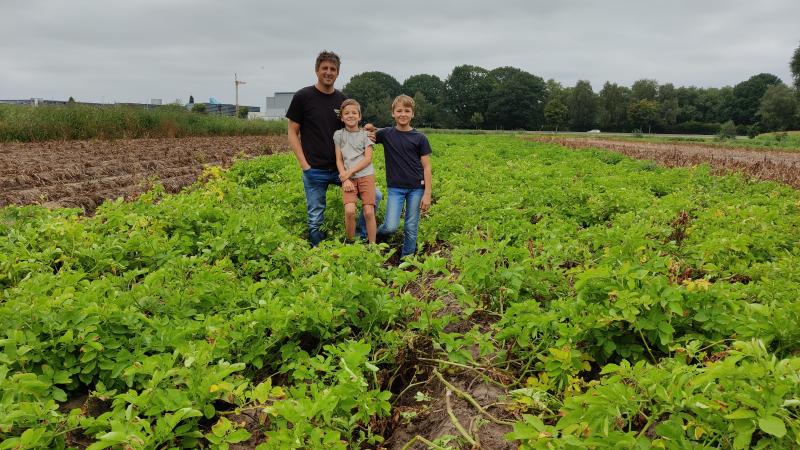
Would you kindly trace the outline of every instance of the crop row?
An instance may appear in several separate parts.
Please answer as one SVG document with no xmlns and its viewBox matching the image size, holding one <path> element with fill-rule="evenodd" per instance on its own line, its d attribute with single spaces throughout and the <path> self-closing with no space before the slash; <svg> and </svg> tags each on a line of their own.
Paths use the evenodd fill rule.
<svg viewBox="0 0 800 450">
<path fill-rule="evenodd" d="M 402 448 L 410 438 L 442 448 L 468 447 L 481 430 L 502 425 L 507 438 L 523 448 L 598 447 L 792 447 L 800 438 L 800 332 L 795 325 L 800 321 L 800 194 L 783 185 L 710 175 L 708 168 L 667 169 L 604 151 L 572 152 L 556 145 L 526 142 L 512 137 L 433 135 L 434 203 L 421 225 L 422 255 L 397 267 L 390 263 L 396 240 L 379 247 L 346 244 L 335 238 L 312 250 L 304 240 L 305 207 L 300 176 L 291 155 L 277 155 L 240 162 L 227 172 L 207 170 L 202 182 L 175 196 L 155 189 L 133 202 L 104 203 L 91 218 L 29 206 L 0 209 L 0 345 L 0 447 L 216 447 L 239 443 L 261 448 Z M 446 435 L 404 433 L 451 404 L 445 390 L 469 396 L 469 383 L 457 383 L 460 369 L 501 388 L 504 397 L 473 411 L 482 420 Z M 325 228 L 331 236 L 344 236 L 338 191 L 330 190 Z M 82 410 L 65 407 L 85 397 Z"/>
</svg>

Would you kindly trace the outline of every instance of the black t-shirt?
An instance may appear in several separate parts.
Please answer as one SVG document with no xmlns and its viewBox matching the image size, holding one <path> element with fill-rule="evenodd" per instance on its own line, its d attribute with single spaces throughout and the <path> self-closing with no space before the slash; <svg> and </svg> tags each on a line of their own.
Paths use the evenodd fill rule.
<svg viewBox="0 0 800 450">
<path fill-rule="evenodd" d="M 314 86 L 308 86 L 297 91 L 293 97 L 286 114 L 287 118 L 299 124 L 301 141 L 304 155 L 311 168 L 337 170 L 333 138 L 334 132 L 344 126 L 339 117 L 339 110 L 342 103 L 347 97 L 337 90 L 330 94 L 326 94 L 320 91 Z"/>
<path fill-rule="evenodd" d="M 401 188 L 424 188 L 424 174 L 420 158 L 424 155 L 429 155 L 432 151 L 426 136 L 415 129 L 408 131 L 400 131 L 393 127 L 378 129 L 376 136 L 376 143 L 383 144 L 384 148 L 387 186 Z"/>
</svg>

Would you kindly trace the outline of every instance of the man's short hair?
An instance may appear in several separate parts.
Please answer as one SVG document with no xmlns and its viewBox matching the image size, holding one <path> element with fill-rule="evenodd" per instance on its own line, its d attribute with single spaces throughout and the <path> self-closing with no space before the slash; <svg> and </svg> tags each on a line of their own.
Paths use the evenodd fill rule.
<svg viewBox="0 0 800 450">
<path fill-rule="evenodd" d="M 400 94 L 394 99 L 392 103 L 392 109 L 393 111 L 398 104 L 405 107 L 410 107 L 413 111 L 415 107 L 415 103 L 412 97 L 404 94 Z"/>
<path fill-rule="evenodd" d="M 340 109 L 340 113 L 344 111 L 345 107 L 353 105 L 357 108 L 357 109 L 360 115 L 361 113 L 361 105 L 354 99 L 347 99 L 342 102 Z"/>
<path fill-rule="evenodd" d="M 339 70 L 340 64 L 340 58 L 336 53 L 325 50 L 320 52 L 316 60 L 315 66 L 315 70 L 319 70 L 320 65 L 325 61 L 333 62 Z"/>
</svg>

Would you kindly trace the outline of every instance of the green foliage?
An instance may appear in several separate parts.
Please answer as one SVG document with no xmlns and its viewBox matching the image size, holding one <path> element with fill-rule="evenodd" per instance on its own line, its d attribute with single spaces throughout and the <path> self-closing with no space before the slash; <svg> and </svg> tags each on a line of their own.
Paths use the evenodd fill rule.
<svg viewBox="0 0 800 450">
<path fill-rule="evenodd" d="M 653 100 L 641 99 L 643 100 L 634 101 L 629 105 L 627 113 L 631 124 L 649 133 L 653 125 L 657 120 L 659 116 L 658 103 Z"/>
<path fill-rule="evenodd" d="M 202 103 L 194 103 L 191 109 L 191 112 L 202 114 L 207 114 L 207 108 L 206 104 Z"/>
<path fill-rule="evenodd" d="M 624 131 L 627 121 L 627 112 L 630 93 L 629 89 L 619 86 L 614 83 L 606 82 L 599 94 L 599 125 L 602 130 L 607 131 Z"/>
<path fill-rule="evenodd" d="M 443 98 L 445 87 L 445 83 L 438 77 L 434 75 L 421 74 L 411 76 L 405 80 L 402 86 L 402 92 L 412 97 L 419 93 L 423 94 L 425 98 L 434 104 L 439 104 Z"/>
<path fill-rule="evenodd" d="M 493 83 L 487 70 L 478 66 L 462 65 L 454 68 L 445 81 L 445 94 L 444 105 L 451 113 L 455 121 L 454 126 L 463 128 L 474 127 L 472 119 L 476 113 L 484 114 L 487 110 L 489 98 L 493 88 Z"/>
<path fill-rule="evenodd" d="M 391 122 L 391 101 L 401 93 L 401 84 L 391 76 L 383 72 L 373 71 L 354 75 L 343 89 L 343 93 L 356 100 L 361 104 L 363 120 L 368 123 L 373 123 L 379 126 L 388 126 Z M 389 120 L 385 120 L 388 113 Z"/>
<path fill-rule="evenodd" d="M 80 433 L 92 448 L 232 448 L 257 442 L 260 449 L 350 449 L 380 446 L 379 424 L 393 416 L 392 375 L 408 370 L 412 357 L 437 358 L 447 367 L 472 366 L 476 374 L 514 373 L 504 407 L 519 414 L 509 437 L 523 448 L 692 448 L 790 448 L 798 442 L 800 282 L 800 195 L 789 187 L 732 176 L 711 176 L 709 168 L 667 169 L 600 150 L 572 151 L 511 136 L 433 134 L 434 202 L 420 227 L 421 254 L 395 268 L 388 246 L 344 245 L 334 238 L 311 250 L 304 238 L 306 215 L 301 181 L 290 153 L 239 162 L 228 171 L 208 170 L 200 182 L 175 196 L 156 188 L 135 201 L 105 203 L 89 218 L 72 211 L 19 206 L 0 209 L 0 438 L 2 448 L 68 448 L 68 433 Z M 330 190 L 325 227 L 332 237 L 344 235 L 337 191 Z M 101 411 L 65 410 L 65 402 L 85 394 L 106 405 Z M 238 416 L 264 417 L 259 427 L 243 428 Z M 376 152 L 376 169 L 383 171 L 382 153 Z M 772 135 L 754 139 L 774 142 Z"/>
<path fill-rule="evenodd" d="M 796 92 L 800 92 L 800 45 L 797 46 L 790 61 L 790 68 L 793 78 L 794 85 Z"/>
<path fill-rule="evenodd" d="M 489 72 L 489 77 L 493 79 L 494 85 L 485 115 L 487 128 L 501 128 L 534 130 L 539 129 L 543 126 L 544 112 L 545 84 L 541 78 L 516 68 L 510 67 L 500 67 Z"/>
<path fill-rule="evenodd" d="M 775 75 L 766 73 L 761 73 L 750 78 L 734 86 L 733 91 L 733 107 L 730 118 L 737 124 L 750 125 L 757 121 L 757 113 L 762 99 L 768 88 L 773 85 L 778 85 L 782 84 L 781 80 Z"/>
<path fill-rule="evenodd" d="M 569 115 L 568 107 L 557 98 L 555 98 L 548 102 L 544 109 L 545 123 L 550 129 L 557 131 L 561 128 L 565 127 L 568 123 Z"/>
<path fill-rule="evenodd" d="M 286 123 L 281 121 L 241 121 L 231 117 L 213 116 L 193 114 L 182 107 L 165 106 L 153 109 L 148 109 L 119 106 L 99 107 L 71 104 L 67 106 L 43 106 L 35 107 L 15 105 L 0 105 L 0 141 L 34 141 L 84 139 L 104 139 L 158 137 L 211 136 L 220 135 L 258 135 L 281 134 L 286 132 Z"/>
<path fill-rule="evenodd" d="M 735 124 L 731 121 L 727 121 L 721 125 L 719 132 L 717 134 L 718 139 L 722 140 L 731 139 L 735 139 L 737 133 L 737 129 Z"/>
<path fill-rule="evenodd" d="M 757 113 L 760 123 L 765 127 L 766 131 L 789 130 L 798 124 L 798 103 L 796 94 L 790 88 L 783 84 L 769 86 L 761 100 Z"/>
<path fill-rule="evenodd" d="M 597 116 L 597 96 L 593 91 L 590 82 L 585 80 L 579 80 L 571 91 L 568 101 L 568 107 L 571 129 L 575 131 L 585 131 L 595 127 Z"/>
</svg>

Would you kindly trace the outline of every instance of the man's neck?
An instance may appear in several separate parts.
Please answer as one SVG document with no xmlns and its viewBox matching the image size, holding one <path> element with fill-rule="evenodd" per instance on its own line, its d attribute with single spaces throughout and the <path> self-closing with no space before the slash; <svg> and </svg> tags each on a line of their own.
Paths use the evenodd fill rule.
<svg viewBox="0 0 800 450">
<path fill-rule="evenodd" d="M 395 125 L 395 128 L 399 131 L 408 132 L 406 131 L 410 131 L 414 128 L 410 125 L 411 124 L 403 126 L 397 125 Z"/>
<path fill-rule="evenodd" d="M 318 82 L 316 83 L 315 84 L 315 88 L 321 92 L 326 94 L 330 94 L 334 92 L 335 90 L 334 86 L 332 85 L 329 87 L 325 87 Z"/>
<path fill-rule="evenodd" d="M 359 127 L 357 126 L 353 127 L 345 126 L 345 129 L 350 132 L 354 132 L 359 131 Z"/>
</svg>

